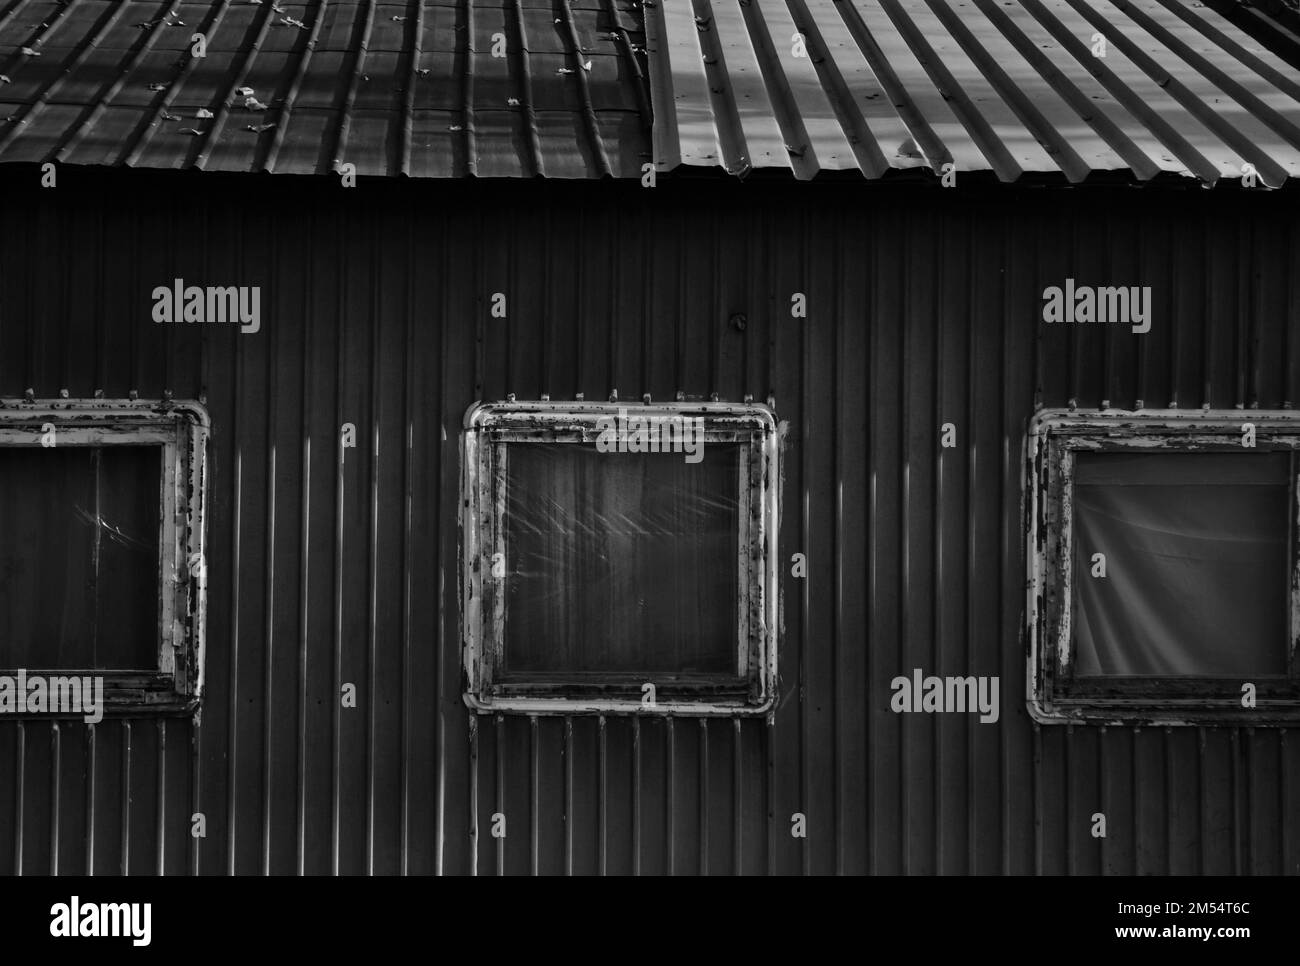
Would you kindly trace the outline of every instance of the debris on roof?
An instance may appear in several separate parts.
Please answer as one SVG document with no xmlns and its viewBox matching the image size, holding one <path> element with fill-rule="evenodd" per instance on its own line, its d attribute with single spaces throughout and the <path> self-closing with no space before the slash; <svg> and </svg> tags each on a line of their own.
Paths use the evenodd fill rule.
<svg viewBox="0 0 1300 966">
<path fill-rule="evenodd" d="M 0 116 L 0 162 L 56 162 L 75 164 L 308 174 L 332 173 L 336 159 L 353 163 L 359 176 L 479 177 L 638 177 L 650 154 L 650 107 L 640 10 L 637 0 L 380 0 L 145 3 L 134 0 L 29 0 L 0 5 Z M 211 118 L 202 130 L 176 122 L 181 118 Z M 273 129 L 274 135 L 250 140 L 246 131 Z M 247 111 L 258 112 L 256 125 L 244 121 Z"/>
</svg>

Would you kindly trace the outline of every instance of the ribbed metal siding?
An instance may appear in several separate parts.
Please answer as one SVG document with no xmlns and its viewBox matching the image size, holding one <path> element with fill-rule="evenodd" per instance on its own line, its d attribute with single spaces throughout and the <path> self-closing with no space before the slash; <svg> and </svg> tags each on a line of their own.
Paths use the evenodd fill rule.
<svg viewBox="0 0 1300 966">
<path fill-rule="evenodd" d="M 1289 195 L 987 194 L 708 184 L 557 192 L 465 186 L 319 195 L 206 177 L 206 193 L 166 194 L 168 208 L 135 207 L 142 181 L 93 194 L 7 187 L 0 261 L 0 392 L 205 396 L 213 421 L 207 685 L 202 722 L 0 723 L 0 869 L 30 873 L 497 872 L 1300 872 L 1300 740 L 1279 729 L 1035 727 L 1023 710 L 1021 444 L 1033 405 L 1284 406 L 1300 387 L 1300 220 Z M 464 409 L 477 397 L 603 398 L 615 387 L 623 398 L 686 392 L 775 398 L 791 426 L 780 553 L 807 553 L 809 579 L 784 578 L 781 704 L 770 727 L 762 721 L 471 717 L 461 702 L 456 584 L 457 432 Z M 1040 324 L 1041 290 L 1063 278 L 1154 286 L 1151 334 Z M 263 331 L 256 335 L 150 322 L 149 290 L 179 275 L 191 283 L 263 285 Z M 942 674 L 1000 674 L 1004 706 L 997 726 L 959 715 L 893 715 L 888 680 L 915 667 Z M 341 423 L 355 423 L 360 445 L 338 464 Z M 940 423 L 956 423 L 960 448 L 938 448 Z M 508 294 L 508 319 L 488 318 L 494 291 Z M 808 295 L 808 320 L 789 317 L 793 292 Z M 1089 836 L 1092 812 L 1108 814 L 1108 838 Z M 357 684 L 358 708 L 340 708 L 341 683 Z M 807 814 L 808 839 L 790 837 L 793 812 Z M 207 838 L 189 837 L 192 812 L 207 815 Z M 491 813 L 507 815 L 507 838 L 491 838 Z"/>
</svg>

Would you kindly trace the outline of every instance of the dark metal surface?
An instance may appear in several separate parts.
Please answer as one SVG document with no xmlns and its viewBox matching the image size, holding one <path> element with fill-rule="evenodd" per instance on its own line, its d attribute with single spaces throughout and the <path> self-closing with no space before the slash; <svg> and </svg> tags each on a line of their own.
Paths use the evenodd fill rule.
<svg viewBox="0 0 1300 966">
<path fill-rule="evenodd" d="M 992 171 L 1003 181 L 1047 173 L 1073 182 L 1104 171 L 1144 182 L 1164 172 L 1212 181 L 1242 177 L 1247 163 L 1274 188 L 1300 172 L 1300 72 L 1297 68 L 1295 35 L 1263 13 L 1226 0 L 1203 3 L 1180 0 L 1026 0 L 1022 3 L 974 0 L 659 0 L 645 8 L 655 112 L 655 162 L 665 170 L 684 165 L 720 166 L 737 175 L 758 168 L 785 168 L 802 180 L 827 170 L 856 170 L 873 179 L 892 169 L 956 167 L 957 173 Z"/>
<path fill-rule="evenodd" d="M 649 159 L 649 105 L 639 10 L 631 0 L 311 0 L 304 2 L 133 0 L 8 0 L 0 8 L 0 160 L 300 174 L 327 173 L 348 162 L 365 175 L 591 178 L 609 175 L 634 178 Z M 194 56 L 193 36 L 206 37 L 206 57 Z M 265 109 L 250 105 L 244 87 Z"/>
<path fill-rule="evenodd" d="M 201 721 L 0 722 L 0 868 L 13 872 L 887 872 L 1300 872 L 1300 742 L 1289 728 L 1035 727 L 1024 709 L 1022 443 L 1036 404 L 1289 407 L 1300 387 L 1300 219 L 1291 193 L 1028 192 L 734 184 L 555 186 L 544 200 L 528 186 L 397 184 L 344 193 L 219 177 L 112 172 L 42 193 L 29 170 L 5 176 L 0 259 L 0 393 L 204 397 L 212 419 L 207 691 Z M 773 395 L 790 426 L 780 555 L 808 554 L 808 580 L 784 576 L 779 702 L 773 720 L 471 717 L 462 700 L 457 587 L 457 432 L 475 399 L 604 398 L 616 387 L 623 398 L 718 392 L 724 400 Z M 1066 277 L 1153 286 L 1152 332 L 1040 323 L 1042 289 Z M 261 332 L 150 321 L 150 291 L 171 280 L 263 286 Z M 935 674 L 1000 675 L 1003 712 L 993 726 L 965 716 L 891 713 L 889 680 L 919 667 Z M 339 427 L 354 422 L 359 444 L 339 463 Z M 957 425 L 959 448 L 938 447 L 941 423 Z M 507 293 L 508 318 L 490 317 L 491 293 Z M 1107 813 L 1108 837 L 1090 837 L 1091 814 Z M 807 294 L 808 318 L 791 318 L 793 292 Z M 794 812 L 807 815 L 808 838 L 790 836 Z M 356 684 L 357 708 L 340 707 L 342 684 Z M 507 837 L 492 838 L 492 812 L 506 814 Z M 206 816 L 206 838 L 191 838 L 193 813 Z"/>
</svg>

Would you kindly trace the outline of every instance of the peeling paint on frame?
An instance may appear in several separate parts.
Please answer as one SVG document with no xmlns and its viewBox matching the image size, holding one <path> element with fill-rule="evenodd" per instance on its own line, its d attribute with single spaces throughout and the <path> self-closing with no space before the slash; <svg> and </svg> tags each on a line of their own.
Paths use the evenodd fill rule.
<svg viewBox="0 0 1300 966">
<path fill-rule="evenodd" d="M 1240 452 L 1241 425 L 1251 422 L 1257 431 L 1254 452 L 1300 452 L 1300 414 L 1283 410 L 1161 410 L 1080 412 L 1075 410 L 1042 409 L 1029 424 L 1025 452 L 1025 515 L 1028 576 L 1026 590 L 1026 695 L 1029 714 L 1041 724 L 1077 723 L 1168 726 L 1243 723 L 1262 726 L 1293 726 L 1300 718 L 1300 681 L 1297 674 L 1297 645 L 1300 640 L 1300 560 L 1296 560 L 1296 527 L 1300 520 L 1300 487 L 1292 477 L 1291 630 L 1287 660 L 1289 684 L 1282 687 L 1260 687 L 1255 709 L 1242 708 L 1239 694 L 1226 694 L 1222 682 L 1194 678 L 1164 679 L 1139 685 L 1125 680 L 1071 692 L 1072 510 L 1074 456 L 1081 451 Z"/>
<path fill-rule="evenodd" d="M 206 584 L 191 575 L 190 561 L 198 554 L 206 573 L 205 526 L 207 491 L 206 454 L 210 423 L 206 409 L 197 401 L 76 399 L 0 399 L 0 446 L 38 446 L 41 424 L 54 423 L 60 447 L 97 447 L 117 445 L 157 445 L 160 450 L 159 498 L 160 502 L 159 562 L 158 665 L 155 673 L 105 671 L 98 669 L 29 669 L 30 673 L 91 673 L 104 677 L 104 716 L 148 714 L 194 715 L 197 721 L 203 689 L 206 612 Z"/>
</svg>

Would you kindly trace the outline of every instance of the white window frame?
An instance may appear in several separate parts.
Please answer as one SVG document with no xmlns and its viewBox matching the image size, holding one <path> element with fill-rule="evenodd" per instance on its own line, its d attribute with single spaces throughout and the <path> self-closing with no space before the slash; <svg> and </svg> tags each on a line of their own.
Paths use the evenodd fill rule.
<svg viewBox="0 0 1300 966">
<path fill-rule="evenodd" d="M 189 714 L 198 709 L 204 682 L 206 591 L 205 521 L 207 497 L 206 448 L 211 424 L 205 408 L 196 401 L 76 399 L 0 399 L 0 447 L 40 447 L 49 427 L 53 427 L 55 447 L 157 446 L 159 450 L 159 575 L 157 627 L 157 667 L 145 673 L 97 668 L 26 668 L 28 674 L 65 675 L 73 671 L 104 678 L 104 715 Z"/>
<path fill-rule="evenodd" d="M 1253 453 L 1300 451 L 1300 413 L 1282 410 L 1160 410 L 1084 412 L 1046 408 L 1033 417 L 1027 433 L 1025 500 L 1028 573 L 1026 611 L 1027 657 L 1027 705 L 1033 719 L 1044 724 L 1074 723 L 1155 724 L 1164 726 L 1244 723 L 1265 726 L 1293 726 L 1300 718 L 1300 664 L 1297 660 L 1300 631 L 1300 537 L 1300 485 L 1292 472 L 1292 499 L 1289 633 L 1286 682 L 1257 683 L 1254 708 L 1243 706 L 1241 693 L 1232 693 L 1225 682 L 1201 678 L 1159 678 L 1140 684 L 1091 684 L 1084 689 L 1072 688 L 1073 477 L 1074 455 L 1081 451 L 1186 453 L 1190 452 Z M 1254 427 L 1254 448 L 1242 446 L 1246 423 Z"/>
<path fill-rule="evenodd" d="M 462 439 L 461 561 L 462 637 L 467 706 L 481 713 L 760 715 L 773 709 L 776 691 L 779 616 L 778 547 L 780 471 L 780 431 L 773 412 L 763 404 L 711 402 L 648 403 L 536 402 L 475 403 L 465 415 Z M 630 691 L 624 675 L 610 675 L 607 685 L 580 686 L 571 682 L 504 683 L 496 678 L 504 650 L 504 578 L 493 577 L 492 554 L 504 551 L 505 461 L 511 443 L 542 442 L 558 445 L 596 442 L 600 417 L 616 416 L 622 407 L 630 416 L 703 418 L 704 444 L 723 442 L 742 444 L 737 490 L 741 503 L 738 554 L 737 674 L 730 685 L 675 686 L 672 698 L 657 695 L 653 703 L 644 700 L 642 684 L 655 684 L 655 675 L 647 672 Z"/>
</svg>

